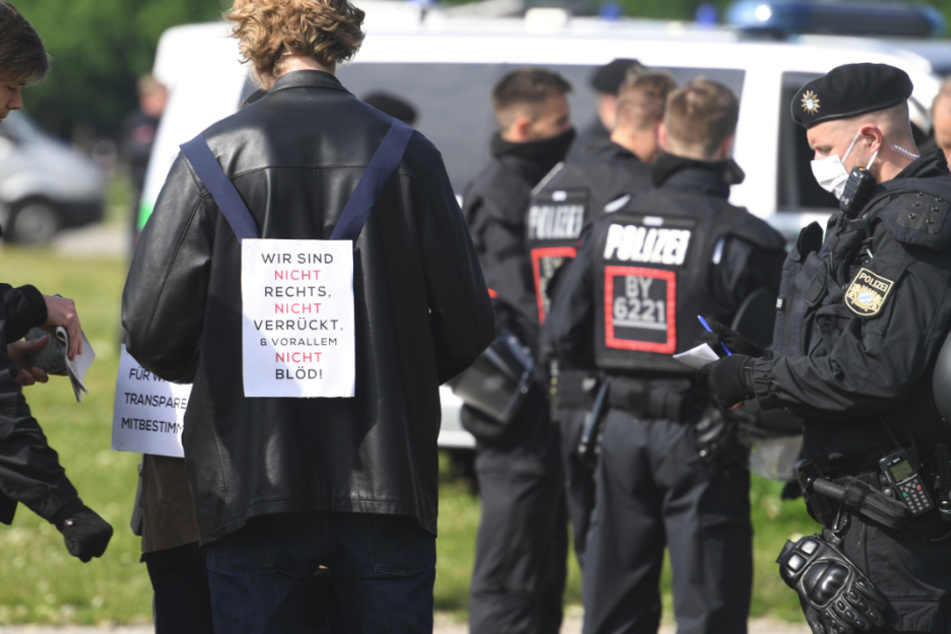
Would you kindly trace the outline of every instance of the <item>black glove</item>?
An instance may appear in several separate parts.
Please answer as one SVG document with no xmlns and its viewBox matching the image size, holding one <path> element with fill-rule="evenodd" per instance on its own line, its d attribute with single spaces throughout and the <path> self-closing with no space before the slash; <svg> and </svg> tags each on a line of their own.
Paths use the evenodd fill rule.
<svg viewBox="0 0 951 634">
<path fill-rule="evenodd" d="M 720 344 L 727 346 L 731 353 L 756 357 L 765 356 L 765 350 L 739 333 L 725 326 L 711 316 L 704 319 L 714 332 L 703 331 L 700 338 L 721 356 L 725 354 Z"/>
<path fill-rule="evenodd" d="M 113 527 L 95 512 L 77 499 L 57 514 L 51 521 L 63 535 L 68 552 L 83 562 L 89 562 L 91 558 L 101 556 L 104 552 L 113 533 Z"/>
<path fill-rule="evenodd" d="M 799 594 L 808 623 L 815 634 L 851 634 L 857 631 L 867 631 L 884 626 L 883 612 L 887 609 L 886 600 L 870 581 L 844 554 L 836 545 L 828 542 L 818 535 L 801 538 L 797 543 L 788 540 L 777 560 L 780 565 L 780 573 L 785 583 Z"/>
<path fill-rule="evenodd" d="M 695 440 L 699 454 L 707 463 L 724 465 L 735 464 L 746 464 L 748 453 L 748 449 L 739 438 L 739 421 L 723 410 L 711 404 L 704 412 L 701 418 L 694 426 Z"/>
<path fill-rule="evenodd" d="M 728 408 L 753 396 L 754 392 L 751 376 L 747 369 L 750 364 L 750 356 L 735 354 L 703 366 L 698 373 L 698 379 L 701 383 L 706 382 L 712 395 L 721 407 Z"/>
</svg>

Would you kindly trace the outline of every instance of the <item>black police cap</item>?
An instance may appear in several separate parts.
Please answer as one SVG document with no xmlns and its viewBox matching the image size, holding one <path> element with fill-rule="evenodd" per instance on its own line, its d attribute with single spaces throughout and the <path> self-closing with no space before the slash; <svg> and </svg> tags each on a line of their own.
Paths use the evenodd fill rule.
<svg viewBox="0 0 951 634">
<path fill-rule="evenodd" d="M 382 92 L 375 92 L 365 96 L 363 101 L 377 109 L 407 124 L 412 124 L 416 119 L 417 113 L 414 107 L 407 102 L 393 95 Z"/>
<path fill-rule="evenodd" d="M 630 70 L 642 71 L 645 67 L 636 59 L 628 59 L 618 58 L 600 67 L 591 75 L 591 86 L 600 93 L 611 94 L 617 94 L 627 75 Z"/>
<path fill-rule="evenodd" d="M 902 70 L 886 64 L 859 63 L 839 66 L 823 76 L 806 83 L 796 94 L 791 104 L 792 119 L 807 129 L 822 122 L 847 118 L 892 107 L 906 101 L 912 93 L 913 85 L 908 75 Z"/>
</svg>

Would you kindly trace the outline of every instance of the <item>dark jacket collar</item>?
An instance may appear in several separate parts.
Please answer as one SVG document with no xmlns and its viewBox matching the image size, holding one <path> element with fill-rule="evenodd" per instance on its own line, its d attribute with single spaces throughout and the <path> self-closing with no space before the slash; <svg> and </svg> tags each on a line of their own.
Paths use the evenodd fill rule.
<svg viewBox="0 0 951 634">
<path fill-rule="evenodd" d="M 281 75 L 275 82 L 268 91 L 270 93 L 289 88 L 309 87 L 333 89 L 348 92 L 334 75 L 325 71 L 309 70 L 298 70 Z"/>
<path fill-rule="evenodd" d="M 588 154 L 580 163 L 593 162 L 602 162 L 609 161 L 620 158 L 631 160 L 640 161 L 635 154 L 627 149 L 611 140 L 609 137 L 598 137 L 589 139 Z"/>
<path fill-rule="evenodd" d="M 491 139 L 490 151 L 493 157 L 497 159 L 507 156 L 519 158 L 533 164 L 542 169 L 546 173 L 564 158 L 574 138 L 575 132 L 573 128 L 560 135 L 546 140 L 520 143 L 505 141 L 497 131 Z"/>
<path fill-rule="evenodd" d="M 937 176 L 948 176 L 948 165 L 943 151 L 939 148 L 935 149 L 925 152 L 917 159 L 904 168 L 901 172 L 894 177 L 895 179 L 908 178 L 927 178 Z"/>
<path fill-rule="evenodd" d="M 692 190 L 698 193 L 728 198 L 731 185 L 741 183 L 745 175 L 740 167 L 731 159 L 713 162 L 701 161 L 664 153 L 657 160 L 653 169 L 653 182 L 656 187 L 674 187 L 684 190 Z"/>
</svg>

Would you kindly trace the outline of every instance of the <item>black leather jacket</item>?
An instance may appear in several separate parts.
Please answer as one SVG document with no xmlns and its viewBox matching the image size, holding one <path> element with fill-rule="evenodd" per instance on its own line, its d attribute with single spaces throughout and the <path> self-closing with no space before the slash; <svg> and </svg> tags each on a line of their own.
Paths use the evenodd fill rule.
<svg viewBox="0 0 951 634">
<path fill-rule="evenodd" d="M 345 399 L 244 398 L 242 386 L 240 247 L 231 229 L 185 159 L 178 157 L 138 245 L 123 296 L 123 318 L 130 354 L 163 379 L 193 383 L 182 436 L 201 542 L 216 540 L 242 527 L 249 517 L 264 514 L 314 510 L 414 515 L 424 528 L 435 534 L 437 510 L 437 438 L 440 420 L 438 385 L 467 367 L 494 338 L 493 315 L 483 277 L 438 150 L 418 132 L 411 139 L 396 176 L 390 178 L 354 247 L 354 292 L 357 329 L 355 398 Z M 266 96 L 203 132 L 208 145 L 249 207 L 263 238 L 328 239 L 343 207 L 390 124 L 390 118 L 357 100 L 332 75 L 317 71 L 296 71 L 280 77 Z"/>
</svg>

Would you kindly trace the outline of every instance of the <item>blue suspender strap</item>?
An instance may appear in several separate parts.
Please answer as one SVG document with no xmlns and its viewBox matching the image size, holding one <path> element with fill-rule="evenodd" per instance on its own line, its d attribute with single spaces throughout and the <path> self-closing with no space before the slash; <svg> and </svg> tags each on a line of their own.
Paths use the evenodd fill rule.
<svg viewBox="0 0 951 634">
<path fill-rule="evenodd" d="M 385 184 L 398 166 L 413 132 L 413 128 L 394 118 L 388 131 L 360 179 L 354 191 L 343 210 L 331 236 L 332 240 L 346 239 L 355 240 L 359 234 Z"/>
<path fill-rule="evenodd" d="M 239 242 L 246 238 L 259 238 L 259 233 L 252 217 L 243 200 L 220 166 L 201 134 L 181 146 L 182 152 L 191 164 L 199 178 L 205 185 L 232 228 Z"/>
<path fill-rule="evenodd" d="M 411 127 L 393 118 L 391 126 L 369 163 L 339 218 L 331 236 L 333 240 L 356 239 L 383 187 L 400 162 L 413 132 Z M 202 136 L 198 136 L 181 146 L 182 152 L 192 166 L 200 180 L 204 183 L 240 241 L 246 238 L 258 238 L 259 234 L 254 221 L 242 198 L 222 169 Z"/>
</svg>

